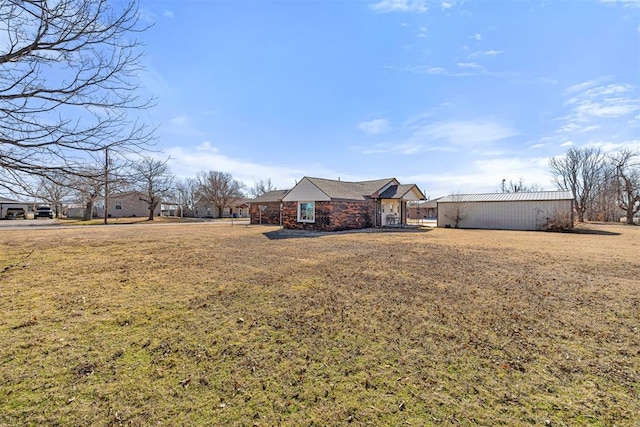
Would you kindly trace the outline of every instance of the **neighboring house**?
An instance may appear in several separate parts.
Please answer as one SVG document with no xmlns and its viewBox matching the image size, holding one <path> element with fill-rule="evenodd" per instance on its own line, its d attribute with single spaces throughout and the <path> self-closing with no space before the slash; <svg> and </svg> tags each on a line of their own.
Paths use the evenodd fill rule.
<svg viewBox="0 0 640 427">
<path fill-rule="evenodd" d="M 402 185 L 394 178 L 357 182 L 350 182 L 317 178 L 303 177 L 283 198 L 283 227 L 293 229 L 308 229 L 322 231 L 333 231 L 405 224 L 407 215 L 407 202 L 426 199 L 424 195 L 415 184 Z"/>
<path fill-rule="evenodd" d="M 141 194 L 135 191 L 130 191 L 116 194 L 110 194 L 107 200 L 107 216 L 110 218 L 135 217 L 148 217 L 149 213 L 148 203 L 144 201 L 140 200 Z M 104 218 L 104 200 L 98 208 L 96 216 Z M 161 204 L 160 202 L 154 211 L 154 216 L 160 216 L 161 212 Z"/>
<path fill-rule="evenodd" d="M 238 198 L 231 201 L 228 207 L 225 207 L 220 213 L 218 207 L 201 199 L 195 204 L 195 208 L 193 214 L 195 217 L 202 218 L 249 218 L 250 199 L 244 198 Z"/>
<path fill-rule="evenodd" d="M 251 199 L 247 198 L 239 198 L 234 200 L 230 206 L 228 216 L 235 218 L 248 218 L 249 214 Z M 225 217 L 224 212 L 222 217 Z"/>
<path fill-rule="evenodd" d="M 570 191 L 540 191 L 538 192 L 459 194 L 446 196 L 437 201 L 438 217 L 438 227 L 448 227 L 490 229 L 530 230 L 544 230 L 552 223 L 560 221 L 573 225 L 573 198 Z"/>
<path fill-rule="evenodd" d="M 409 204 L 408 210 L 410 219 L 430 219 L 434 220 L 438 217 L 437 210 L 437 202 L 440 198 L 435 199 L 415 202 Z"/>
<path fill-rule="evenodd" d="M 258 196 L 250 201 L 250 224 L 257 224 L 282 225 L 282 212 L 283 204 L 282 200 L 289 190 L 274 190 Z"/>
<path fill-rule="evenodd" d="M 20 215 L 15 215 L 22 212 L 25 218 L 31 214 L 31 218 L 33 214 L 33 208 L 34 204 L 2 197 L 0 195 L 0 218 L 5 219 L 7 216 L 12 217 L 22 216 Z"/>
</svg>

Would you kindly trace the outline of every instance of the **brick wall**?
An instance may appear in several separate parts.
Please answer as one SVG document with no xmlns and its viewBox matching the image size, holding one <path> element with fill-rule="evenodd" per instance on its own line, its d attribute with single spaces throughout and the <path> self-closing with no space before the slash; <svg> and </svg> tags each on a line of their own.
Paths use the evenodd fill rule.
<svg viewBox="0 0 640 427">
<path fill-rule="evenodd" d="M 315 223 L 303 223 L 297 221 L 297 202 L 288 202 L 284 204 L 283 213 L 283 228 L 322 231 L 334 231 L 367 228 L 374 226 L 374 201 L 334 201 L 332 202 L 316 202 L 315 209 L 316 219 Z"/>
<path fill-rule="evenodd" d="M 250 224 L 260 224 L 280 225 L 280 202 L 269 202 L 267 203 L 251 203 L 249 211 L 250 213 Z M 267 206 L 262 212 L 262 214 L 260 214 L 259 206 Z M 260 220 L 260 215 L 261 217 L 261 223 Z"/>
</svg>

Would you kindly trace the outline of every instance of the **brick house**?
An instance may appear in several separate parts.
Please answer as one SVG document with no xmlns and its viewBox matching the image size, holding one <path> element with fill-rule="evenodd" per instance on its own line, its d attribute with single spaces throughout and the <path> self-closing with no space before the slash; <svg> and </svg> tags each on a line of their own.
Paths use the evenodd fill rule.
<svg viewBox="0 0 640 427">
<path fill-rule="evenodd" d="M 329 231 L 400 225 L 406 224 L 408 201 L 424 200 L 425 196 L 415 184 L 402 185 L 394 178 L 357 182 L 351 182 L 305 177 L 283 197 L 283 210 L 282 215 L 284 228 Z"/>
<path fill-rule="evenodd" d="M 274 190 L 259 196 L 250 201 L 250 206 L 249 211 L 251 224 L 257 224 L 282 225 L 282 200 L 289 190 Z"/>
</svg>

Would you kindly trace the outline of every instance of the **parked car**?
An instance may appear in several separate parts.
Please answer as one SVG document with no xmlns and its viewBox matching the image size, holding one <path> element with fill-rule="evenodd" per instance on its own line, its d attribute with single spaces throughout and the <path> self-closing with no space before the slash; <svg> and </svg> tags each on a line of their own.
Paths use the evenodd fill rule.
<svg viewBox="0 0 640 427">
<path fill-rule="evenodd" d="M 53 217 L 53 212 L 49 206 L 41 206 L 37 208 L 37 209 L 34 213 L 34 219 L 43 218 L 47 218 L 52 219 Z"/>
<path fill-rule="evenodd" d="M 5 216 L 6 219 L 15 219 L 22 218 L 22 219 L 26 218 L 26 214 L 24 209 L 22 208 L 7 208 L 7 210 Z"/>
</svg>

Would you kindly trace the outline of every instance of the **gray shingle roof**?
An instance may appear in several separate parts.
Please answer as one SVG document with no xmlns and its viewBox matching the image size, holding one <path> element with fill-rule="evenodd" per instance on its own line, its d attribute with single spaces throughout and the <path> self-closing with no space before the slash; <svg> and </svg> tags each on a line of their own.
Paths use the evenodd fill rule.
<svg viewBox="0 0 640 427">
<path fill-rule="evenodd" d="M 560 200 L 572 200 L 573 198 L 571 191 L 538 191 L 536 192 L 497 193 L 460 194 L 447 196 L 438 200 L 438 203 L 457 202 L 461 202 L 465 203 L 470 202 L 491 202 L 514 201 L 537 201 Z"/>
<path fill-rule="evenodd" d="M 376 180 L 357 182 L 340 181 L 318 178 L 305 177 L 312 183 L 328 196 L 332 199 L 351 200 L 364 200 L 372 195 L 390 182 L 395 181 L 395 178 L 389 178 Z"/>
<path fill-rule="evenodd" d="M 278 202 L 282 201 L 282 199 L 286 194 L 290 190 L 275 190 L 263 194 L 251 200 L 248 200 L 249 203 L 261 203 Z"/>
<path fill-rule="evenodd" d="M 386 199 L 403 199 L 404 195 L 406 195 L 416 184 L 405 184 L 403 185 L 393 185 L 388 188 L 379 195 L 379 198 Z"/>
</svg>

